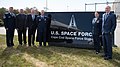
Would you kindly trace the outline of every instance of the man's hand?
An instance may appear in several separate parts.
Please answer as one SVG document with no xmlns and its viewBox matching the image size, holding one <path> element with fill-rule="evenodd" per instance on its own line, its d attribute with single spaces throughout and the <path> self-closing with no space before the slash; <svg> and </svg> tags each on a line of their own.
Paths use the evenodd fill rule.
<svg viewBox="0 0 120 67">
<path fill-rule="evenodd" d="M 4 28 L 7 30 L 8 30 L 8 28 Z"/>
<path fill-rule="evenodd" d="M 16 30 L 19 30 L 17 27 Z"/>
<path fill-rule="evenodd" d="M 110 35 L 112 35 L 112 32 L 110 32 Z"/>
<path fill-rule="evenodd" d="M 102 37 L 102 35 L 99 35 L 99 37 Z"/>
<path fill-rule="evenodd" d="M 27 27 L 26 29 L 28 30 L 30 28 Z"/>
</svg>

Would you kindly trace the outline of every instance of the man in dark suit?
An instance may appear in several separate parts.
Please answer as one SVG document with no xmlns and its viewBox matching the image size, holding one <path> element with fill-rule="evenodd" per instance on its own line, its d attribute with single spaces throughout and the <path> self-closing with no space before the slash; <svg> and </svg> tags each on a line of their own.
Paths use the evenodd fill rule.
<svg viewBox="0 0 120 67">
<path fill-rule="evenodd" d="M 101 30 L 102 26 L 102 20 L 99 16 L 99 13 L 97 12 L 95 12 L 95 18 L 93 18 L 92 22 L 93 26 L 92 30 L 94 43 L 94 49 L 96 50 L 96 54 L 100 53 L 100 47 L 101 49 L 100 42 L 100 38 L 102 34 Z"/>
<path fill-rule="evenodd" d="M 45 47 L 46 45 L 46 30 L 47 18 L 44 14 L 44 10 L 41 10 L 41 15 L 37 17 L 37 24 L 38 22 L 37 26 L 38 24 L 37 29 L 37 36 L 36 41 L 39 42 L 39 46 L 42 46 L 42 42 L 43 42 Z"/>
<path fill-rule="evenodd" d="M 108 6 L 105 8 L 105 12 L 107 12 L 103 14 L 102 21 L 103 19 L 102 28 L 103 42 L 104 52 L 105 56 L 104 54 L 104 59 L 107 60 L 112 59 L 112 37 L 116 27 L 116 15 L 110 12 L 111 8 L 112 7 Z"/>
<path fill-rule="evenodd" d="M 22 33 L 23 35 L 24 44 L 26 44 L 26 15 L 24 14 L 24 10 L 22 9 L 20 9 L 20 11 L 18 15 L 16 17 L 16 28 L 18 32 L 18 35 L 19 45 L 22 45 Z"/>
<path fill-rule="evenodd" d="M 27 21 L 28 33 L 28 43 L 30 47 L 32 42 L 33 47 L 34 46 L 35 36 L 35 34 L 37 26 L 36 20 L 37 16 L 35 13 L 35 10 L 33 8 L 31 11 L 31 14 L 27 15 Z"/>
<path fill-rule="evenodd" d="M 13 7 L 9 7 L 9 11 L 5 13 L 4 17 L 3 18 L 5 19 L 3 19 L 6 31 L 6 41 L 7 47 L 13 47 L 14 45 L 13 40 L 14 36 L 15 24 L 15 20 L 16 18 L 14 13 L 13 12 Z"/>
</svg>

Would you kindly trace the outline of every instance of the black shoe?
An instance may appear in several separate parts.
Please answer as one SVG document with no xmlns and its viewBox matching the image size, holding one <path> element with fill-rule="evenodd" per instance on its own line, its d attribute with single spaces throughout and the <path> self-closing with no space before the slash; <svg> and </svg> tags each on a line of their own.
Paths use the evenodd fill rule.
<svg viewBox="0 0 120 67">
<path fill-rule="evenodd" d="M 99 54 L 101 52 L 96 52 L 96 54 Z"/>
<path fill-rule="evenodd" d="M 113 47 L 117 47 L 117 45 L 112 45 Z"/>
<path fill-rule="evenodd" d="M 105 55 L 101 55 L 101 57 L 108 57 Z"/>
<path fill-rule="evenodd" d="M 12 44 L 11 46 L 7 46 L 8 48 L 13 47 Z"/>
<path fill-rule="evenodd" d="M 113 58 L 112 57 L 104 57 L 104 60 L 108 60 Z"/>
<path fill-rule="evenodd" d="M 27 44 L 27 42 L 24 42 L 24 44 Z"/>
<path fill-rule="evenodd" d="M 39 47 L 43 46 L 41 45 L 40 43 Z"/>
<path fill-rule="evenodd" d="M 13 44 L 9 47 L 13 47 L 15 45 Z"/>
<path fill-rule="evenodd" d="M 11 44 L 11 46 L 14 46 L 14 44 Z"/>
<path fill-rule="evenodd" d="M 36 45 L 33 45 L 33 47 L 36 47 Z"/>
<path fill-rule="evenodd" d="M 22 44 L 18 44 L 21 45 L 22 47 Z"/>
<path fill-rule="evenodd" d="M 35 46 L 35 44 L 32 45 Z"/>
<path fill-rule="evenodd" d="M 46 46 L 46 44 L 43 45 Z"/>
<path fill-rule="evenodd" d="M 30 46 L 32 45 L 27 45 Z"/>
<path fill-rule="evenodd" d="M 41 48 L 42 46 L 43 45 L 39 45 L 38 48 Z"/>
<path fill-rule="evenodd" d="M 31 44 L 34 46 L 36 44 Z"/>
<path fill-rule="evenodd" d="M 42 42 L 39 42 L 39 47 L 43 46 L 42 45 Z"/>
</svg>

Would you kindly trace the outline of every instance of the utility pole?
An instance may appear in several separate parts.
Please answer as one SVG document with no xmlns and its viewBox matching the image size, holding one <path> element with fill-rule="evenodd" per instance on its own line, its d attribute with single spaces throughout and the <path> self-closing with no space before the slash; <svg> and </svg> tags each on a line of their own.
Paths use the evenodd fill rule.
<svg viewBox="0 0 120 67">
<path fill-rule="evenodd" d="M 85 10 L 86 12 L 86 8 L 87 4 L 85 2 Z"/>
<path fill-rule="evenodd" d="M 48 7 L 48 0 L 46 0 L 45 4 L 47 5 L 44 7 L 44 8 L 47 13 Z"/>
<path fill-rule="evenodd" d="M 46 0 L 46 12 L 48 9 L 48 0 Z"/>
<path fill-rule="evenodd" d="M 108 0 L 106 0 L 106 5 L 108 5 Z"/>
<path fill-rule="evenodd" d="M 96 12 L 96 7 L 97 3 L 95 3 L 95 10 Z"/>
</svg>

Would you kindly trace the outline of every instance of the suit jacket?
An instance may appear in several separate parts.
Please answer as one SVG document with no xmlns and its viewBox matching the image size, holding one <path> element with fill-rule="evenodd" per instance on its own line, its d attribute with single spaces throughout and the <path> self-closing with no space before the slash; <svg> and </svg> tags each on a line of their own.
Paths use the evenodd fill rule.
<svg viewBox="0 0 120 67">
<path fill-rule="evenodd" d="M 101 29 L 102 27 L 102 19 L 100 18 L 93 18 L 92 25 L 93 25 L 92 30 L 93 35 L 101 35 L 102 33 Z"/>
<path fill-rule="evenodd" d="M 32 19 L 32 15 L 30 14 L 28 15 L 27 16 L 27 23 L 26 23 L 28 28 L 31 29 L 36 29 L 37 27 L 37 23 L 36 20 L 37 16 L 36 14 L 34 20 Z"/>
<path fill-rule="evenodd" d="M 16 28 L 18 28 L 20 30 L 26 29 L 26 18 L 27 18 L 25 14 L 18 14 L 16 17 Z"/>
<path fill-rule="evenodd" d="M 103 35 L 105 33 L 111 33 L 109 32 L 113 33 L 116 27 L 116 15 L 112 13 L 109 13 L 109 14 L 106 20 L 105 19 L 105 14 L 103 14 L 102 21 L 102 31 Z"/>
<path fill-rule="evenodd" d="M 15 25 L 16 17 L 14 13 L 10 14 L 11 13 L 7 12 L 4 14 L 3 20 L 5 28 L 11 29 L 15 29 Z"/>
</svg>

